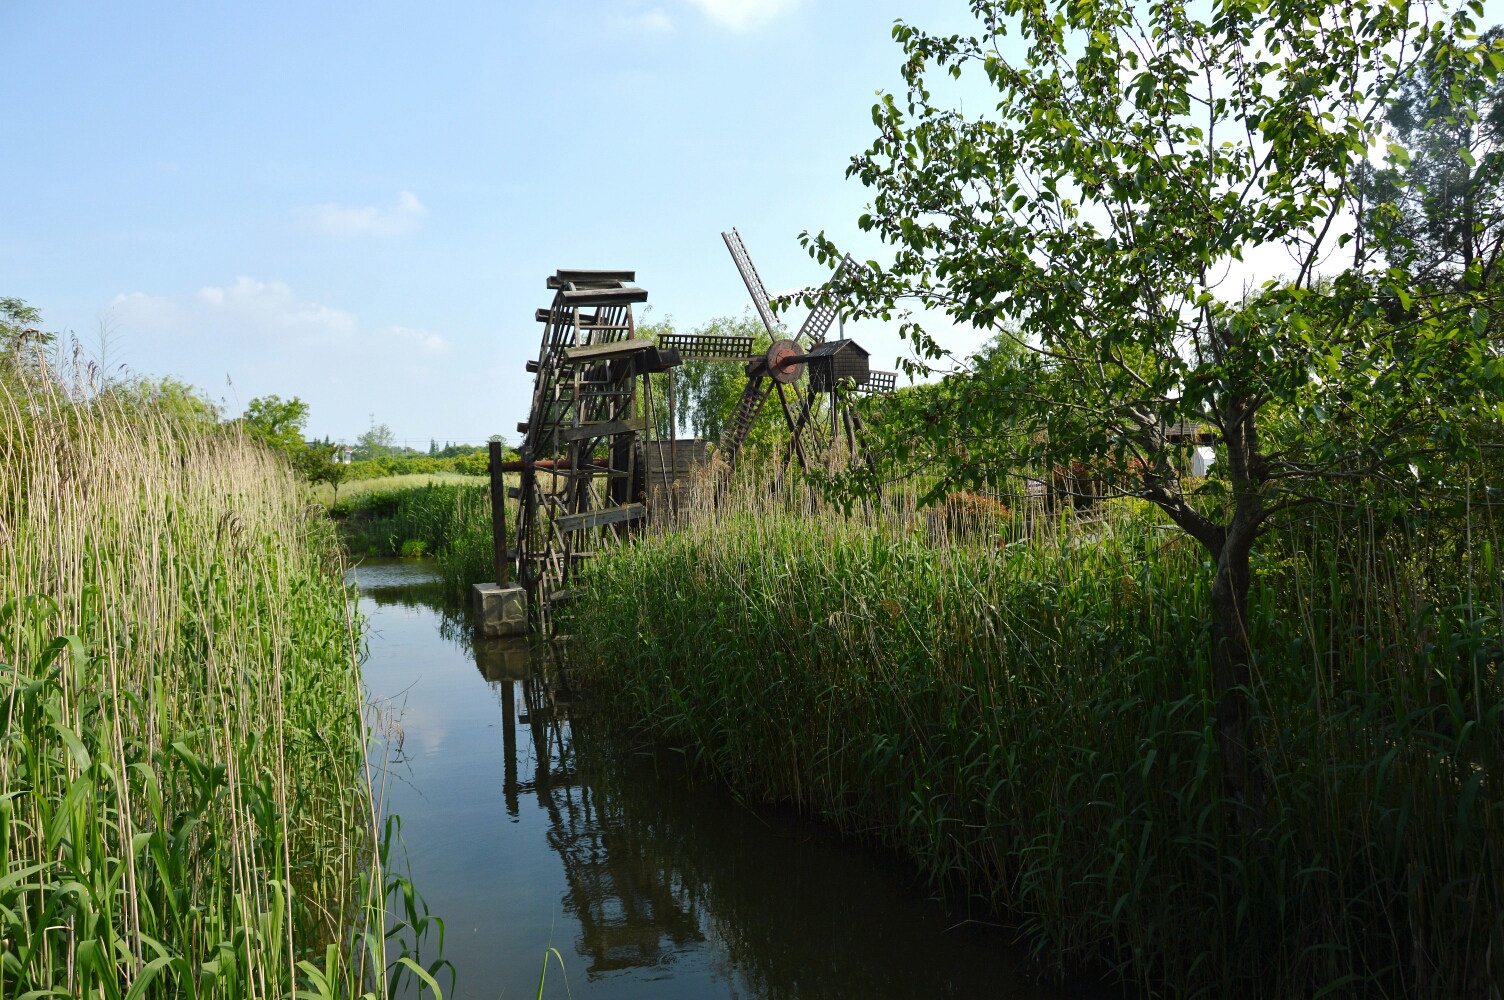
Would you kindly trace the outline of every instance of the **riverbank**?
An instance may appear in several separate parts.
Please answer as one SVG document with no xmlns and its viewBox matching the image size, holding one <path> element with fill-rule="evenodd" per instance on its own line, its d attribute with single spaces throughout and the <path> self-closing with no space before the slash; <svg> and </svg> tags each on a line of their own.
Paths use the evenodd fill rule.
<svg viewBox="0 0 1504 1000">
<path fill-rule="evenodd" d="M 281 996 L 325 977 L 331 991 L 358 996 L 385 973 L 385 957 L 363 951 L 368 918 L 381 924 L 380 899 L 361 892 L 362 885 L 388 886 L 378 862 L 364 745 L 359 667 L 360 631 L 347 599 L 336 535 L 283 461 L 207 413 L 163 409 L 125 384 L 73 402 L 43 387 L 19 399 L 0 392 L 0 650 L 7 723 L 0 746 L 0 857 L 10 875 L 0 883 L 6 992 L 84 996 Z"/>
<path fill-rule="evenodd" d="M 468 601 L 471 584 L 495 579 L 491 501 L 489 479 L 472 479 L 415 483 L 391 482 L 390 488 L 365 490 L 329 510 L 342 543 L 352 559 L 393 557 L 436 558 L 440 580 L 453 601 Z M 515 524 L 516 501 L 508 499 L 509 525 Z M 505 477 L 510 486 L 517 484 L 516 474 Z"/>
<path fill-rule="evenodd" d="M 1259 651 L 1254 731 L 1266 803 L 1251 817 L 1224 799 L 1214 738 L 1206 571 L 1200 551 L 1140 508 L 1118 503 L 1090 521 L 915 514 L 869 522 L 746 497 L 604 556 L 589 568 L 589 597 L 572 608 L 575 669 L 594 699 L 611 703 L 656 744 L 676 748 L 750 802 L 789 803 L 850 833 L 901 849 L 937 880 L 960 879 L 1021 928 L 1041 962 L 1114 970 L 1149 989 L 1184 996 L 1440 995 L 1485 997 L 1504 974 L 1504 868 L 1501 863 L 1500 607 L 1497 525 L 1407 522 L 1381 534 L 1370 521 L 1289 520 L 1264 541 L 1250 625 Z"/>
<path fill-rule="evenodd" d="M 468 486 L 483 486 L 489 481 L 487 476 L 443 472 L 439 473 L 419 473 L 348 480 L 340 485 L 336 494 L 335 488 L 327 483 L 314 484 L 310 488 L 316 501 L 333 510 L 357 503 L 362 496 L 372 493 L 387 493 L 431 485 Z"/>
</svg>

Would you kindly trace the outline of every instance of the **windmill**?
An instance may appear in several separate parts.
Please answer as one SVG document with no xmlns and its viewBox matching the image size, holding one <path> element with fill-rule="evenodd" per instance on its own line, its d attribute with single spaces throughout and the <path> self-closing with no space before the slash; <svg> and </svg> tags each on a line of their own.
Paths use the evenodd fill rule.
<svg viewBox="0 0 1504 1000">
<path fill-rule="evenodd" d="M 844 382 L 863 393 L 892 391 L 896 381 L 895 373 L 871 371 L 868 364 L 869 352 L 845 337 L 828 341 L 825 336 L 840 314 L 836 306 L 823 301 L 810 312 L 796 336 L 788 338 L 778 326 L 764 286 L 736 228 L 721 234 L 773 343 L 764 354 L 752 354 L 752 337 L 701 335 L 664 335 L 659 347 L 676 350 L 682 359 L 729 360 L 745 363 L 747 383 L 721 435 L 717 448 L 734 470 L 747 437 L 767 401 L 776 394 L 790 438 L 782 460 L 784 469 L 796 458 L 802 470 L 829 469 L 842 459 L 857 460 L 863 435 L 859 416 L 836 389 Z M 837 276 L 855 263 L 848 256 L 837 271 Z"/>
</svg>

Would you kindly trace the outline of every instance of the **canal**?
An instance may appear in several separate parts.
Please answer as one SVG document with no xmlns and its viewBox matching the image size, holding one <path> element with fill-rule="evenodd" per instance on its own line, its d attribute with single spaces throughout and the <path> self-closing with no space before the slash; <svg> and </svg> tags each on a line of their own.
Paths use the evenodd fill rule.
<svg viewBox="0 0 1504 1000">
<path fill-rule="evenodd" d="M 386 810 L 399 815 L 411 880 L 446 926 L 444 953 L 457 970 L 456 998 L 534 997 L 545 950 L 557 948 L 568 980 L 551 962 L 544 997 L 811 1000 L 940 997 L 1040 998 L 1102 994 L 1043 988 L 1033 982 L 1004 929 L 948 909 L 917 884 L 912 872 L 886 854 L 837 842 L 819 825 L 782 812 L 746 808 L 709 783 L 691 783 L 670 754 L 625 754 L 562 708 L 546 712 L 536 656 L 514 640 L 474 640 L 464 619 L 447 614 L 429 562 L 372 561 L 354 571 L 370 636 L 364 678 L 370 699 L 389 708 L 391 764 L 386 785 Z M 431 934 L 423 957 L 431 958 L 436 935 Z"/>
</svg>

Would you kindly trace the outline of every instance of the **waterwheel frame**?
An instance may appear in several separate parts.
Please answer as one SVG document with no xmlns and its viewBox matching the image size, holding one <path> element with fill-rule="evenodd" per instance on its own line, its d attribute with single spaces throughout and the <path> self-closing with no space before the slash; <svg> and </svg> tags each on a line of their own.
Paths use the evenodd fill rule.
<svg viewBox="0 0 1504 1000">
<path fill-rule="evenodd" d="M 611 540 L 629 532 L 648 516 L 644 443 L 655 418 L 651 374 L 680 364 L 676 352 L 660 352 L 650 340 L 637 337 L 632 305 L 647 301 L 647 290 L 626 284 L 636 279 L 633 271 L 559 270 L 547 283 L 556 292 L 551 306 L 535 314 L 544 327 L 537 361 L 528 365 L 536 374 L 529 420 L 518 428 L 523 434 L 516 532 L 517 580 L 528 592 L 531 625 L 541 636 L 554 637 L 554 608 L 573 597 L 569 586 L 581 563 L 597 555 Z"/>
</svg>

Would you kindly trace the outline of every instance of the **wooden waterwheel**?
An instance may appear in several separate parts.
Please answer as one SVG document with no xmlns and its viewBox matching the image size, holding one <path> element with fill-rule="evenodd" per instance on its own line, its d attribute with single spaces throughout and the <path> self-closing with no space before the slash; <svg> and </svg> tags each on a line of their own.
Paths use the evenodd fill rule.
<svg viewBox="0 0 1504 1000">
<path fill-rule="evenodd" d="M 627 532 L 647 515 L 647 447 L 659 446 L 650 431 L 661 422 L 650 375 L 679 365 L 675 351 L 660 351 L 649 339 L 636 337 L 632 306 L 647 300 L 647 290 L 627 284 L 636 278 L 633 271 L 560 270 L 546 282 L 555 293 L 552 305 L 535 313 L 544 327 L 538 359 L 527 364 L 535 376 L 530 417 L 517 427 L 522 435 L 516 540 L 517 580 L 528 591 L 531 625 L 545 636 L 553 633 L 553 608 L 569 597 L 570 581 L 582 561 L 593 558 L 610 538 Z"/>
</svg>

